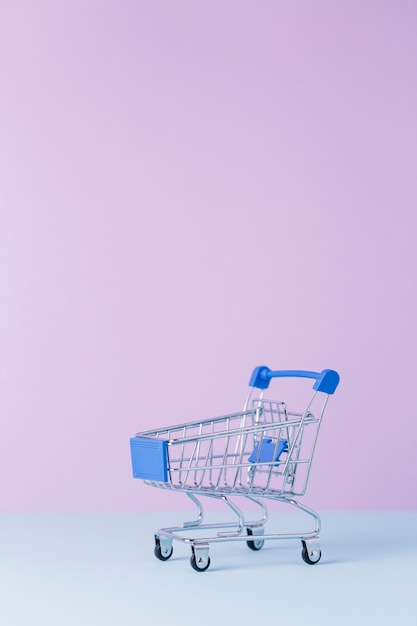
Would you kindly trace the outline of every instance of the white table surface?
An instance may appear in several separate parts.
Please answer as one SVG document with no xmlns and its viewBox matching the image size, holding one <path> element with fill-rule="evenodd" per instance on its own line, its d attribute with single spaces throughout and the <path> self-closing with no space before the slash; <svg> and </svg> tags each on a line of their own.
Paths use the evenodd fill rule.
<svg viewBox="0 0 417 626">
<path fill-rule="evenodd" d="M 323 555 L 319 564 L 311 566 L 302 562 L 300 541 L 267 542 L 261 551 L 253 552 L 243 543 L 221 543 L 210 546 L 211 566 L 205 573 L 195 572 L 189 565 L 190 547 L 175 541 L 173 557 L 164 564 L 153 556 L 153 534 L 159 527 L 177 523 L 188 517 L 186 513 L 161 511 L 152 513 L 0 514 L 0 624 L 4 626 L 80 626 L 97 624 L 101 626 L 217 624 L 240 624 L 244 626 L 258 624 L 328 624 L 333 626 L 387 624 L 417 625 L 417 512 L 322 513 L 321 543 Z M 291 526 L 292 513 L 280 516 Z"/>
</svg>

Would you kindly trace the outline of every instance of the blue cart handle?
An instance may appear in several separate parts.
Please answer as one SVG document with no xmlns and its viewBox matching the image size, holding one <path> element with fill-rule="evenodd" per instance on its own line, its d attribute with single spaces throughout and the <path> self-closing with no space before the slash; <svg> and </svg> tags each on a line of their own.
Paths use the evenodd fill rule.
<svg viewBox="0 0 417 626">
<path fill-rule="evenodd" d="M 289 377 L 310 378 L 316 381 L 313 386 L 314 390 L 329 394 L 333 394 L 338 386 L 340 378 L 338 373 L 334 370 L 326 369 L 319 373 L 310 371 L 296 370 L 287 370 L 273 371 L 265 366 L 260 366 L 255 368 L 249 382 L 249 386 L 264 389 L 268 388 L 271 378 Z"/>
</svg>

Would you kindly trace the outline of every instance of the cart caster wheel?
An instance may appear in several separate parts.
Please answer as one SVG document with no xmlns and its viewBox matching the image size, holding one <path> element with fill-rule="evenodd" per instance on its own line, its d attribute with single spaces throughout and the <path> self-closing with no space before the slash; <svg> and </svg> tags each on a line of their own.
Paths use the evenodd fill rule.
<svg viewBox="0 0 417 626">
<path fill-rule="evenodd" d="M 206 571 L 210 565 L 209 548 L 208 544 L 191 545 L 192 553 L 190 560 L 190 563 L 193 569 L 200 572 Z"/>
<path fill-rule="evenodd" d="M 209 567 L 211 562 L 209 556 L 207 563 L 203 564 L 200 565 L 197 560 L 195 554 L 192 554 L 191 558 L 190 559 L 190 563 L 193 569 L 199 572 L 203 572 L 207 570 Z"/>
<path fill-rule="evenodd" d="M 156 545 L 154 551 L 154 555 L 155 553 L 156 558 L 162 561 L 166 561 L 171 557 L 173 553 L 173 549 L 171 547 L 171 549 L 167 554 L 163 554 L 160 545 Z"/>
<path fill-rule="evenodd" d="M 164 546 L 162 549 L 159 538 L 155 538 L 156 545 L 155 546 L 154 550 L 154 554 L 156 558 L 162 561 L 166 561 L 171 557 L 173 553 L 173 549 L 172 546 Z"/>
<path fill-rule="evenodd" d="M 321 552 L 320 548 L 316 549 L 312 546 L 309 548 L 305 541 L 302 541 L 303 548 L 302 551 L 302 558 L 305 563 L 313 565 L 319 562 L 321 557 Z"/>
<path fill-rule="evenodd" d="M 264 545 L 264 540 L 260 539 L 256 539 L 252 540 L 249 540 L 246 542 L 248 547 L 252 550 L 257 551 L 259 551 Z M 250 536 L 254 536 L 251 528 L 247 528 L 247 534 Z"/>
</svg>

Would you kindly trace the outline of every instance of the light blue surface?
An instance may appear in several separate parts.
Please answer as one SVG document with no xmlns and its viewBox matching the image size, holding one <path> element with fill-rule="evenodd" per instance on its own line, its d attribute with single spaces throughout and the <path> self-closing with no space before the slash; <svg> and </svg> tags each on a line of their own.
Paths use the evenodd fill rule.
<svg viewBox="0 0 417 626">
<path fill-rule="evenodd" d="M 417 512 L 322 514 L 322 560 L 315 567 L 303 564 L 299 542 L 269 542 L 259 553 L 248 550 L 244 544 L 217 544 L 210 547 L 211 568 L 203 574 L 194 572 L 189 565 L 190 549 L 185 545 L 174 543 L 174 556 L 164 564 L 153 557 L 153 534 L 158 527 L 176 523 L 193 515 L 188 508 L 188 515 L 174 512 L 115 514 L 0 515 L 0 624 L 10 626 L 126 626 L 171 624 L 176 626 L 269 623 L 279 605 L 279 623 L 291 626 L 327 625 L 332 626 L 392 625 L 415 626 L 417 622 L 416 594 L 417 586 Z M 290 512 L 285 518 L 291 527 L 294 518 Z"/>
</svg>

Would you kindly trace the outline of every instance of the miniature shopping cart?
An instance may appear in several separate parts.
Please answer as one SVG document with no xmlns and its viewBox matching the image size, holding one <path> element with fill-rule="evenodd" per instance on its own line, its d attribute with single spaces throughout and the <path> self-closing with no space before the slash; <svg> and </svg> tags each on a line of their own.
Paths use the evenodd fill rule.
<svg viewBox="0 0 417 626">
<path fill-rule="evenodd" d="M 251 390 L 242 411 L 217 418 L 193 422 L 140 433 L 130 440 L 133 472 L 134 477 L 143 479 L 147 485 L 186 493 L 199 509 L 197 519 L 177 527 L 159 529 L 155 535 L 155 556 L 162 561 L 168 560 L 173 554 L 173 539 L 191 545 L 191 566 L 198 571 L 206 571 L 210 565 L 209 543 L 244 540 L 252 550 L 261 550 L 265 540 L 297 539 L 302 541 L 302 558 L 306 563 L 315 564 L 320 560 L 320 519 L 317 513 L 293 499 L 305 494 L 320 426 L 329 395 L 334 393 L 339 383 L 339 374 L 333 370 L 324 370 L 320 373 L 294 370 L 273 371 L 263 365 L 254 369 L 249 383 Z M 267 520 L 267 508 L 265 502 L 269 499 L 289 504 L 313 517 L 315 524 L 314 530 L 303 534 L 265 533 L 264 527 Z M 290 412 L 284 402 L 264 399 L 264 394 L 272 378 L 293 377 L 314 379 L 313 392 L 303 412 Z M 221 500 L 237 515 L 237 521 L 230 523 L 202 524 L 204 511 L 200 496 Z M 242 497 L 260 507 L 261 517 L 255 520 L 248 520 L 236 503 Z"/>
</svg>

